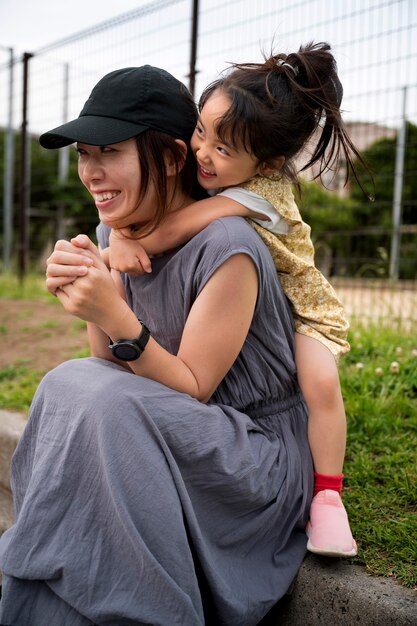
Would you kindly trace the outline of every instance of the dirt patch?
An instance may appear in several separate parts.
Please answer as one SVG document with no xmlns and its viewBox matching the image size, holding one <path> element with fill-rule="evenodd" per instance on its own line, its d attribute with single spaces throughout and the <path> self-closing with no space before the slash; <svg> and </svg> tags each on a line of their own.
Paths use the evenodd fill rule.
<svg viewBox="0 0 417 626">
<path fill-rule="evenodd" d="M 78 356 L 89 347 L 85 323 L 67 313 L 58 302 L 52 301 L 0 299 L 0 369 L 10 366 L 22 364 L 34 369 L 46 372 L 65 360 Z M 409 331 L 417 327 L 417 292 L 413 283 L 413 289 L 394 289 L 351 287 L 339 283 L 336 288 L 338 294 L 345 306 L 349 317 L 355 317 L 363 323 L 367 321 L 382 323 Z"/>
<path fill-rule="evenodd" d="M 87 331 L 85 323 L 70 315 L 59 305 L 52 302 L 1 299 L 0 306 L 0 339 L 1 343 L 0 358 L 0 369 L 10 366 L 23 365 L 39 371 L 46 372 L 65 360 L 77 356 L 88 347 Z"/>
<path fill-rule="evenodd" d="M 364 286 L 358 284 L 352 287 L 336 283 L 334 286 L 338 296 L 344 305 L 348 316 L 351 321 L 356 320 L 365 325 L 369 323 L 377 323 L 384 326 L 411 332 L 417 327 L 417 292 L 415 282 L 408 288 L 399 282 L 397 288 L 381 286 L 377 284 Z"/>
</svg>

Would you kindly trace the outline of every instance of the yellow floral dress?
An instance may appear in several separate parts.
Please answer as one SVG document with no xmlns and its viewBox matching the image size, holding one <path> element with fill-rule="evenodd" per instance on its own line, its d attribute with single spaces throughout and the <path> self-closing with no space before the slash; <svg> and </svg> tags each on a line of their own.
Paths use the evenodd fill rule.
<svg viewBox="0 0 417 626">
<path fill-rule="evenodd" d="M 349 324 L 344 309 L 333 288 L 323 275 L 314 265 L 314 248 L 310 235 L 311 229 L 302 219 L 289 182 L 277 176 L 269 178 L 258 176 L 239 186 L 258 195 L 267 200 L 287 223 L 290 229 L 287 235 L 275 234 L 250 220 L 252 224 L 268 248 L 274 261 L 283 289 L 292 306 L 296 332 L 317 339 L 329 349 L 337 360 L 351 349 L 347 340 Z"/>
</svg>

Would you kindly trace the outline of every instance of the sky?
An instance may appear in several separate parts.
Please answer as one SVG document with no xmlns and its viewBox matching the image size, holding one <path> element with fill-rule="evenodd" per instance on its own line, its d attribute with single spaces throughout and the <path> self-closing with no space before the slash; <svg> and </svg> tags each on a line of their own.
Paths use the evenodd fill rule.
<svg viewBox="0 0 417 626">
<path fill-rule="evenodd" d="M 0 44 L 2 48 L 14 48 L 15 54 L 35 51 L 46 45 L 90 27 L 96 24 L 147 4 L 150 0 L 117 0 L 117 2 L 108 2 L 100 0 L 0 0 L 0 23 L 1 27 Z"/>
<path fill-rule="evenodd" d="M 403 86 L 408 84 L 407 106 L 410 119 L 417 120 L 417 0 L 255 0 L 201 0 L 196 95 L 232 61 L 260 60 L 260 37 L 270 38 L 282 32 L 285 36 L 285 51 L 290 51 L 309 40 L 330 41 L 337 59 L 341 78 L 345 88 L 346 119 L 371 121 L 397 127 L 402 117 Z M 166 69 L 187 84 L 189 52 L 189 27 L 187 22 L 192 4 L 192 0 L 183 0 L 160 12 L 156 12 L 140 21 L 131 21 L 133 30 L 139 22 L 143 30 L 139 38 L 136 31 L 117 27 L 108 30 L 106 37 L 91 36 L 71 47 L 70 117 L 77 115 L 93 84 L 106 72 L 119 67 L 146 62 Z M 6 124 L 8 48 L 13 48 L 15 57 L 19 59 L 23 52 L 36 52 L 51 44 L 146 5 L 155 4 L 155 0 L 118 0 L 114 2 L 103 0 L 0 0 L 0 64 L 3 70 L 0 85 L 0 126 Z M 36 131 L 61 122 L 62 64 L 70 59 L 68 47 L 60 46 L 30 62 L 30 80 L 31 130 Z M 21 68 L 17 63 L 15 79 L 15 124 L 20 120 Z"/>
</svg>

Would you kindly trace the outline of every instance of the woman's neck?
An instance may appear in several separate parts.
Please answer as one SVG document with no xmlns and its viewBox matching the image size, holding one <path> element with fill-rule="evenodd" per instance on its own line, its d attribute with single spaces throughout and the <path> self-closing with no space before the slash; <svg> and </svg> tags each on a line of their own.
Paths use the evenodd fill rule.
<svg viewBox="0 0 417 626">
<path fill-rule="evenodd" d="M 167 214 L 175 212 L 185 208 L 186 207 L 196 201 L 189 195 L 181 192 L 176 194 L 167 211 Z"/>
</svg>

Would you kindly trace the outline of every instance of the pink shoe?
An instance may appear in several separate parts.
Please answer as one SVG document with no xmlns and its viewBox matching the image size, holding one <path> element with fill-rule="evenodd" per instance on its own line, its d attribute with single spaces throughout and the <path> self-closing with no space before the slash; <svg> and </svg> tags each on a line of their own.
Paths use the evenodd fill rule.
<svg viewBox="0 0 417 626">
<path fill-rule="evenodd" d="M 313 498 L 310 510 L 310 520 L 307 525 L 306 532 L 309 539 L 307 545 L 307 549 L 311 552 L 322 555 L 340 557 L 354 557 L 357 553 L 357 546 L 352 536 L 346 511 L 340 496 L 337 491 L 331 490 L 322 490 Z"/>
</svg>

